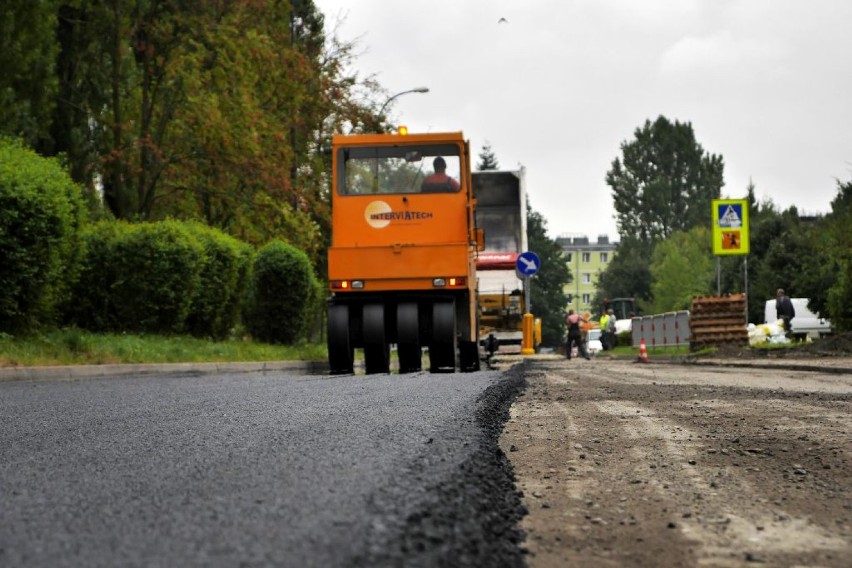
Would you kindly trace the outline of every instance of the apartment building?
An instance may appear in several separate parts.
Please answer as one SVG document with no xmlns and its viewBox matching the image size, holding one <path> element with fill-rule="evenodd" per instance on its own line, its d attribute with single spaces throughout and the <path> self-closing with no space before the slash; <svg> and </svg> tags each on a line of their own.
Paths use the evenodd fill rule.
<svg viewBox="0 0 852 568">
<path fill-rule="evenodd" d="M 579 313 L 591 312 L 594 317 L 599 317 L 600 307 L 593 306 L 592 302 L 595 296 L 598 274 L 612 261 L 618 244 L 610 241 L 608 235 L 599 235 L 595 242 L 590 241 L 589 237 L 585 235 L 566 234 L 557 237 L 556 241 L 561 247 L 572 275 L 572 282 L 564 288 L 566 299 L 566 309 L 573 309 Z"/>
</svg>

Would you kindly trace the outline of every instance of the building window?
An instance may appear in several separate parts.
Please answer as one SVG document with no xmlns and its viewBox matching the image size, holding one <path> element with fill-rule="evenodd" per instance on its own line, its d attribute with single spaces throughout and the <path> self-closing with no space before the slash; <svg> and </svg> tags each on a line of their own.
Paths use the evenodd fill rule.
<svg viewBox="0 0 852 568">
<path fill-rule="evenodd" d="M 608 253 L 606 252 L 601 252 L 600 255 L 600 262 L 606 264 L 604 263 L 608 263 Z"/>
<path fill-rule="evenodd" d="M 582 283 L 585 284 L 591 284 L 591 274 L 589 273 L 582 273 Z"/>
<path fill-rule="evenodd" d="M 586 263 L 590 262 L 590 253 L 586 252 L 585 252 L 583 253 L 582 254 L 582 262 Z"/>
<path fill-rule="evenodd" d="M 573 262 L 572 261 L 572 253 L 570 252 L 566 253 L 564 253 L 566 258 L 566 262 L 569 263 Z"/>
<path fill-rule="evenodd" d="M 584 304 L 589 304 L 591 300 L 591 297 L 589 293 L 586 293 L 582 294 L 582 300 Z"/>
</svg>

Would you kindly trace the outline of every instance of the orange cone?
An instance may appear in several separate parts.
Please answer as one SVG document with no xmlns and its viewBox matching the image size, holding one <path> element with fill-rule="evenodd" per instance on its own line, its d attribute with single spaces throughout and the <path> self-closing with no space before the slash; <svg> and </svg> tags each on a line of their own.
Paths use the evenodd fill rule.
<svg viewBox="0 0 852 568">
<path fill-rule="evenodd" d="M 649 361 L 645 340 L 642 338 L 640 345 L 640 350 L 638 362 L 642 363 L 648 363 Z"/>
</svg>

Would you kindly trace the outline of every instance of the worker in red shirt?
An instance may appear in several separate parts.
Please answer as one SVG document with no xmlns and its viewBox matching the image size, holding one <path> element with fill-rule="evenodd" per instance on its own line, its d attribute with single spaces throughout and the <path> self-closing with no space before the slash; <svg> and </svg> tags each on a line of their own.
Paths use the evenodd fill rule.
<svg viewBox="0 0 852 568">
<path fill-rule="evenodd" d="M 454 192 L 459 190 L 460 186 L 459 182 L 446 174 L 447 163 L 443 157 L 439 156 L 434 159 L 433 163 L 434 173 L 424 179 L 421 189 L 422 192 Z"/>
</svg>

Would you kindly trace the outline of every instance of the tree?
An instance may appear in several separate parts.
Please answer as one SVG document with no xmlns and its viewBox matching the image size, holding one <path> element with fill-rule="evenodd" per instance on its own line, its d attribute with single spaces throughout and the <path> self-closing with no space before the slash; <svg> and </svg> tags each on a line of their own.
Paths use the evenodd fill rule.
<svg viewBox="0 0 852 568">
<path fill-rule="evenodd" d="M 756 198 L 756 186 L 751 180 L 746 188 L 749 213 L 749 226 L 750 253 L 746 255 L 738 255 L 724 256 L 720 258 L 721 275 L 720 290 L 722 294 L 744 292 L 748 294 L 748 322 L 763 323 L 765 299 L 775 298 L 775 291 L 779 285 L 790 286 L 771 270 L 764 270 L 762 266 L 770 245 L 784 235 L 788 229 L 788 225 L 770 198 L 760 203 Z M 746 276 L 743 272 L 747 269 L 748 290 L 745 289 Z M 798 223 L 798 218 L 791 222 Z"/>
<path fill-rule="evenodd" d="M 532 210 L 528 204 L 527 209 L 527 228 L 529 249 L 537 254 L 541 261 L 541 267 L 532 280 L 530 293 L 533 313 L 542 319 L 542 345 L 556 347 L 562 342 L 564 330 L 564 313 L 566 302 L 563 290 L 571 281 L 571 274 L 562 250 L 558 243 L 547 235 L 547 222 L 541 214 Z"/>
<path fill-rule="evenodd" d="M 619 243 L 614 257 L 605 270 L 598 275 L 596 296 L 593 301 L 594 305 L 603 306 L 605 298 L 631 297 L 635 298 L 638 309 L 642 312 L 648 313 L 652 296 L 651 287 L 651 274 L 649 261 L 654 248 L 652 243 L 634 238 L 627 238 Z"/>
<path fill-rule="evenodd" d="M 656 242 L 667 237 L 676 231 L 687 230 L 695 226 L 709 226 L 712 200 L 718 198 L 723 184 L 723 160 L 721 156 L 706 154 L 696 140 L 690 123 L 671 122 L 661 115 L 655 122 L 646 121 L 643 127 L 635 130 L 635 140 L 621 143 L 622 159 L 616 158 L 606 176 L 606 182 L 612 189 L 619 233 L 622 240 L 633 238 L 643 241 Z"/>
<path fill-rule="evenodd" d="M 693 296 L 710 294 L 713 289 L 715 270 L 715 264 L 712 252 L 711 231 L 706 227 L 695 227 L 687 231 L 674 232 L 668 239 L 657 244 L 652 255 L 651 268 L 653 301 L 651 305 L 651 312 L 656 314 L 689 309 Z"/>
<path fill-rule="evenodd" d="M 301 147 L 309 129 L 301 124 L 316 93 L 306 93 L 315 78 L 314 69 L 302 52 L 293 48 L 296 17 L 285 4 L 260 4 L 232 3 L 228 10 L 202 15 L 205 22 L 175 55 L 173 69 L 182 78 L 185 95 L 191 103 L 176 110 L 173 126 L 172 168 L 169 176 L 163 180 L 163 196 L 156 214 L 199 218 L 208 224 L 228 231 L 244 240 L 261 244 L 278 235 L 307 252 L 318 248 L 318 231 L 310 215 L 315 202 L 300 178 L 300 165 L 309 160 L 309 150 Z M 314 40 L 307 37 L 322 23 L 306 16 L 298 23 L 305 42 L 312 47 Z"/>
<path fill-rule="evenodd" d="M 0 13 L 0 101 L 0 133 L 20 137 L 30 146 L 48 144 L 50 123 L 57 87 L 57 80 L 54 70 L 58 48 L 55 34 L 56 18 L 54 2 L 25 0 L 4 0 Z"/>
<path fill-rule="evenodd" d="M 203 2 L 176 2 L 172 0 L 46 0 L 42 2 L 8 1 L 1 7 L 0 40 L 0 130 L 22 136 L 43 155 L 62 155 L 74 180 L 91 189 L 97 188 L 110 216 L 127 220 L 198 219 L 256 245 L 278 238 L 305 250 L 323 274 L 323 251 L 330 237 L 330 208 L 328 196 L 329 146 L 333 133 L 375 131 L 380 127 L 376 113 L 381 90 L 373 77 L 362 78 L 352 71 L 356 43 L 342 41 L 326 30 L 325 21 L 312 0 Z"/>
<path fill-rule="evenodd" d="M 749 268 L 750 276 L 750 293 L 753 300 L 749 302 L 751 317 L 756 317 L 758 321 L 763 322 L 763 304 L 765 300 L 774 299 L 777 288 L 784 288 L 788 295 L 802 297 L 802 292 L 797 289 L 796 281 L 806 262 L 813 267 L 813 261 L 808 259 L 814 255 L 804 236 L 805 232 L 799 217 L 798 211 L 794 206 L 784 211 L 767 216 L 753 226 L 755 238 L 752 245 L 757 245 L 754 261 Z"/>
<path fill-rule="evenodd" d="M 105 25 L 106 17 L 101 15 L 106 8 L 103 4 L 97 11 L 90 1 L 60 2 L 57 11 L 57 27 L 56 34 L 59 50 L 56 62 L 56 76 L 59 84 L 50 127 L 51 147 L 41 146 L 38 150 L 47 155 L 62 154 L 67 162 L 72 179 L 90 190 L 94 189 L 94 181 L 102 172 L 100 156 L 108 146 L 109 133 L 102 117 L 110 102 L 108 67 L 104 55 L 104 39 L 107 33 Z"/>
<path fill-rule="evenodd" d="M 479 154 L 479 161 L 476 166 L 477 170 L 481 171 L 492 170 L 499 170 L 499 165 L 497 159 L 491 147 L 490 143 L 486 141 Z"/>
<path fill-rule="evenodd" d="M 333 132 L 375 130 L 375 109 L 379 88 L 373 77 L 362 79 L 351 71 L 355 45 L 326 32 L 324 18 L 311 0 L 283 2 L 234 1 L 177 3 L 172 0 L 127 1 L 59 0 L 50 4 L 60 53 L 54 59 L 60 88 L 50 126 L 52 146 L 43 148 L 47 154 L 64 153 L 75 181 L 101 188 L 105 204 L 114 217 L 133 220 L 153 220 L 171 217 L 200 220 L 257 245 L 278 237 L 307 251 L 318 266 L 330 231 L 327 174 L 331 158 L 325 152 Z"/>
<path fill-rule="evenodd" d="M 832 202 L 832 210 L 827 220 L 829 243 L 828 252 L 833 258 L 837 267 L 834 282 L 828 290 L 827 304 L 825 311 L 837 332 L 852 331 L 852 180 L 842 183 L 838 180 L 838 194 Z"/>
<path fill-rule="evenodd" d="M 753 206 L 751 219 L 751 251 L 749 263 L 749 322 L 763 322 L 765 301 L 773 299 L 777 288 L 782 287 L 791 296 L 808 298 L 811 310 L 831 319 L 836 331 L 852 330 L 852 253 L 852 207 L 852 182 L 838 183 L 838 194 L 832 204 L 832 211 L 826 217 L 802 217 L 794 206 L 780 213 L 771 203 Z"/>
</svg>

